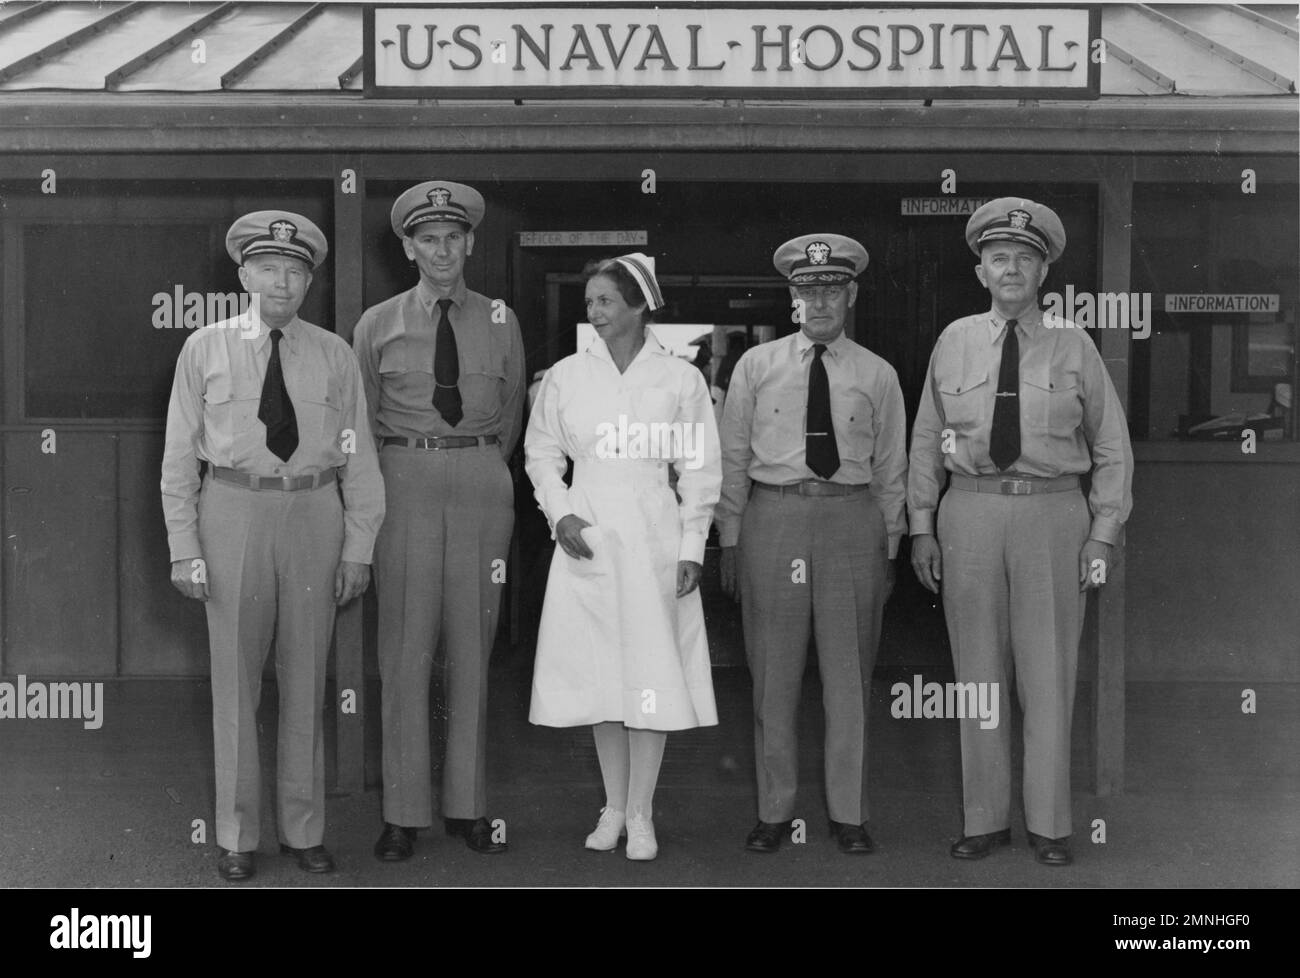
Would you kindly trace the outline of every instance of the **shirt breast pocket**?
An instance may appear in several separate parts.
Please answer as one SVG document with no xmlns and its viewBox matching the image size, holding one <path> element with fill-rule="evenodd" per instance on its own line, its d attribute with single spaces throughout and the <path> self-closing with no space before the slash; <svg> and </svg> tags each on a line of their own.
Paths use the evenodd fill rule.
<svg viewBox="0 0 1300 978">
<path fill-rule="evenodd" d="M 310 437 L 322 446 L 327 445 L 339 446 L 341 407 L 341 386 L 336 377 L 314 378 L 294 399 L 300 437 Z"/>
<path fill-rule="evenodd" d="M 1053 370 L 1045 365 L 1038 369 L 1026 371 L 1022 377 L 1021 394 L 1024 400 L 1022 418 L 1027 427 L 1036 430 L 1064 434 L 1074 431 L 1082 423 L 1082 405 L 1077 374 Z"/>
<path fill-rule="evenodd" d="M 466 365 L 460 375 L 458 385 L 462 399 L 462 408 L 466 418 L 489 420 L 495 418 L 500 410 L 506 379 L 505 367 L 494 363 L 475 363 Z"/>
<path fill-rule="evenodd" d="M 380 404 L 398 402 L 404 404 L 425 402 L 431 404 L 434 384 L 432 350 L 425 351 L 407 342 L 388 343 L 381 351 L 379 366 L 381 378 Z"/>
<path fill-rule="evenodd" d="M 976 428 L 984 420 L 989 391 L 989 379 L 987 369 L 975 363 L 968 363 L 936 371 L 935 381 L 943 409 L 944 425 L 958 431 L 966 431 Z"/>
<path fill-rule="evenodd" d="M 796 426 L 802 439 L 807 395 L 806 390 L 783 388 L 774 389 L 764 388 L 757 393 L 755 404 L 755 422 L 782 428 Z"/>
<path fill-rule="evenodd" d="M 209 378 L 204 390 L 204 407 L 205 425 L 212 430 L 224 432 L 229 436 L 240 434 L 251 428 L 257 421 L 261 392 L 251 384 L 233 384 L 229 376 Z"/>
<path fill-rule="evenodd" d="M 874 409 L 871 401 L 866 395 L 858 391 L 847 391 L 841 396 L 832 395 L 832 415 L 837 442 L 841 449 L 841 461 L 869 464 L 873 445 Z"/>
</svg>

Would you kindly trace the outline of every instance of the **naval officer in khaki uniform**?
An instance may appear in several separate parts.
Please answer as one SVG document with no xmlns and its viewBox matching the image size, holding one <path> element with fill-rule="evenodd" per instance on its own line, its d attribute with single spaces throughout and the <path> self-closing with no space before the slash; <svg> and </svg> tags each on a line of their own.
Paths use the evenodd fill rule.
<svg viewBox="0 0 1300 978">
<path fill-rule="evenodd" d="M 1038 861 L 1051 866 L 1071 863 L 1070 744 L 1078 649 L 1087 590 L 1100 586 L 1131 505 L 1132 456 L 1123 410 L 1096 346 L 1080 327 L 1040 311 L 1037 292 L 1067 243 L 1063 225 L 1050 207 L 1010 196 L 991 201 L 971 215 L 965 238 L 979 260 L 974 272 L 991 294 L 991 309 L 950 323 L 935 343 L 914 427 L 908 487 L 913 567 L 924 586 L 942 595 L 958 683 L 996 683 L 1004 704 L 1013 678 L 1024 715 L 1023 798 L 1027 830 Z M 1004 722 L 987 730 L 976 717 L 961 720 L 965 833 L 950 849 L 954 858 L 977 859 L 1010 842 L 1011 784 L 1009 710 L 998 711 Z M 1080 475 L 1092 475 L 1088 498 L 1080 493 Z"/>
<path fill-rule="evenodd" d="M 419 273 L 418 285 L 364 312 L 354 336 L 386 484 L 388 514 L 377 543 L 376 569 L 379 621 L 378 655 L 382 682 L 383 830 L 374 850 L 378 859 L 397 862 L 412 855 L 416 830 L 433 822 L 429 704 L 431 673 L 440 636 L 446 653 L 447 735 L 440 799 L 447 832 L 464 838 L 479 853 L 504 852 L 506 845 L 487 819 L 485 744 L 489 657 L 494 643 L 514 515 L 514 489 L 507 463 L 519 435 L 526 387 L 523 346 L 517 319 L 505 303 L 466 289 L 463 273 L 485 205 L 480 194 L 464 184 L 434 180 L 412 187 L 396 199 L 390 224 Z"/>
<path fill-rule="evenodd" d="M 906 528 L 904 510 L 906 467 L 904 402 L 894 368 L 844 334 L 869 255 L 860 243 L 838 234 L 810 234 L 786 242 L 774 252 L 774 267 L 788 280 L 801 331 L 747 351 L 736 364 L 726 398 L 721 432 L 723 471 L 722 497 L 715 515 L 719 527 L 722 588 L 740 596 L 748 663 L 752 672 L 759 821 L 746 840 L 748 851 L 774 852 L 796 813 L 797 763 L 796 717 L 811 625 L 815 636 L 825 709 L 825 789 L 832 832 L 842 853 L 869 853 L 875 848 L 867 830 L 867 723 L 872 677 L 884 605 L 893 584 L 893 561 Z"/>
<path fill-rule="evenodd" d="M 335 606 L 350 602 L 367 588 L 373 544 L 384 513 L 383 489 L 374 448 L 367 434 L 368 411 L 356 361 L 346 341 L 296 316 L 327 247 L 325 236 L 309 219 L 274 209 L 245 215 L 232 225 L 225 241 L 244 288 L 256 302 L 248 313 L 194 332 L 180 353 L 168 410 L 161 487 L 172 564 L 171 581 L 182 594 L 205 602 L 210 636 L 219 874 L 233 881 L 254 875 L 253 852 L 259 847 L 260 783 L 257 722 L 263 664 L 275 636 L 279 705 L 277 804 L 281 846 L 306 872 L 332 871 L 334 862 L 325 847 L 323 700 Z"/>
</svg>

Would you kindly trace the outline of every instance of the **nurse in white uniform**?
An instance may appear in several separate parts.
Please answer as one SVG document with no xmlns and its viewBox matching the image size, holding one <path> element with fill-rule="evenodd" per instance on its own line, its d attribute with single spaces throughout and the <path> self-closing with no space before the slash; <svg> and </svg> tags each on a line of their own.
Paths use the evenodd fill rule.
<svg viewBox="0 0 1300 978">
<path fill-rule="evenodd" d="M 638 253 L 587 265 L 586 309 L 598 337 L 587 349 L 557 362 L 545 375 L 525 437 L 526 468 L 557 543 L 547 586 L 538 642 L 530 714 L 532 723 L 557 727 L 592 725 L 606 796 L 597 827 L 586 839 L 587 848 L 611 852 L 626 833 L 628 859 L 652 860 L 657 853 L 651 804 L 668 731 L 717 724 L 699 582 L 707 534 L 721 484 L 720 449 L 710 395 L 699 369 L 666 351 L 647 327 L 653 312 L 664 306 L 651 258 Z M 572 487 L 565 486 L 566 457 L 574 460 Z M 669 465 L 677 474 L 676 496 L 668 481 Z"/>
</svg>

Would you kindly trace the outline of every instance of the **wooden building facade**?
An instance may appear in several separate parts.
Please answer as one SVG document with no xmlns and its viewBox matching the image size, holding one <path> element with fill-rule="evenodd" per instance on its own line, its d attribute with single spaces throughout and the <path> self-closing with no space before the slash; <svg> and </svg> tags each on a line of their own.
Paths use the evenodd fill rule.
<svg viewBox="0 0 1300 978">
<path fill-rule="evenodd" d="M 466 274 L 470 287 L 511 304 L 523 325 L 530 375 L 572 350 L 581 292 L 575 276 L 587 258 L 634 249 L 656 254 L 671 300 L 667 321 L 793 330 L 769 261 L 773 247 L 793 234 L 819 227 L 858 236 L 872 254 L 856 310 L 855 337 L 897 366 L 912 415 L 930 350 L 944 324 L 987 305 L 961 235 L 965 215 L 929 213 L 908 201 L 1024 194 L 1058 209 L 1071 241 L 1045 287 L 1067 297 L 1085 292 L 1152 298 L 1148 327 L 1092 330 L 1128 410 L 1137 466 L 1126 548 L 1098 604 L 1091 656 L 1099 787 L 1122 784 L 1123 684 L 1133 681 L 1299 682 L 1300 458 L 1293 391 L 1300 249 L 1295 6 L 1122 4 L 1096 10 L 1107 53 L 1095 97 L 808 97 L 805 93 L 554 97 L 367 96 L 362 4 L 11 3 L 0 10 L 0 365 L 4 388 L 0 419 L 0 674 L 59 677 L 196 677 L 208 673 L 204 615 L 170 588 L 158 486 L 166 400 L 180 343 L 213 310 L 186 309 L 190 294 L 238 294 L 237 278 L 221 242 L 238 214 L 279 205 L 312 217 L 332 240 L 301 315 L 348 337 L 362 309 L 415 282 L 387 220 L 393 198 L 408 185 L 435 176 L 476 185 L 489 203 Z M 360 683 L 365 625 L 356 609 L 339 619 L 338 680 Z M 1167 309 L 1169 296 L 1266 296 L 1259 308 Z M 1193 430 L 1198 419 L 1249 417 L 1220 440 Z M 600 231 L 643 232 L 645 245 L 591 244 Z M 1245 452 L 1239 430 L 1253 423 L 1260 438 Z M 516 617 L 513 640 L 527 644 L 526 618 Z"/>
</svg>

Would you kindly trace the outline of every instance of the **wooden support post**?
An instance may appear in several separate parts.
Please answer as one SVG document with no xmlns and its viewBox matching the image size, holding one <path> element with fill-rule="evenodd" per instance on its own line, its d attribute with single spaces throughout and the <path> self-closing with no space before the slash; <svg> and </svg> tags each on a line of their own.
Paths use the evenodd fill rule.
<svg viewBox="0 0 1300 978">
<path fill-rule="evenodd" d="M 1104 585 L 1098 593 L 1096 641 L 1097 672 L 1093 686 L 1094 704 L 1093 714 L 1094 790 L 1098 796 L 1118 795 L 1123 792 L 1125 740 L 1125 612 L 1126 564 L 1122 534 Z M 1129 294 L 1131 282 L 1131 267 L 1134 166 L 1132 158 L 1106 158 L 1099 188 L 1100 291 Z M 1109 328 L 1097 330 L 1098 345 L 1126 414 L 1128 409 L 1132 333 L 1128 328 Z"/>
<path fill-rule="evenodd" d="M 365 692 L 363 658 L 363 598 L 358 598 L 340 610 L 336 618 L 334 634 L 337 726 L 335 790 L 343 794 L 364 791 L 364 760 Z M 362 159 L 358 156 L 335 156 L 332 171 L 334 190 L 334 231 L 331 242 L 334 272 L 334 332 L 350 342 L 353 329 L 363 310 L 363 212 L 365 195 Z M 350 693 L 355 712 L 342 712 L 344 691 Z M 372 432 L 357 432 L 357 437 L 372 437 Z M 345 171 L 351 171 L 351 180 L 345 185 Z"/>
</svg>

